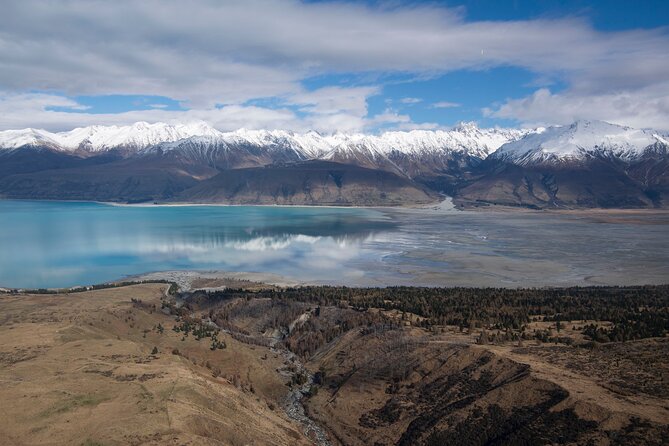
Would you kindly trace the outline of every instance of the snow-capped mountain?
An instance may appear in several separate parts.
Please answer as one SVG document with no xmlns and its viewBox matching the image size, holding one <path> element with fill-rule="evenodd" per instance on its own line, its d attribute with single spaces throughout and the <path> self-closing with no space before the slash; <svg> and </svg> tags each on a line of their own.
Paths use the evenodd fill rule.
<svg viewBox="0 0 669 446">
<path fill-rule="evenodd" d="M 405 132 L 385 132 L 378 136 L 358 134 L 354 135 L 336 135 L 332 138 L 338 143 L 320 158 L 337 162 L 352 163 L 367 167 L 400 171 L 412 177 L 418 175 L 448 169 L 450 165 L 455 164 L 461 167 L 484 159 L 505 143 L 516 140 L 531 132 L 530 130 L 505 129 L 481 129 L 472 123 L 464 123 L 448 131 L 436 131 L 416 130 Z"/>
<path fill-rule="evenodd" d="M 196 136 L 174 142 L 159 144 L 146 149 L 146 153 L 161 153 L 205 162 L 218 167 L 244 167 L 281 162 L 291 162 L 318 159 L 384 170 L 412 177 L 424 173 L 443 170 L 456 159 L 459 164 L 476 163 L 505 143 L 517 139 L 531 132 L 526 130 L 504 129 L 480 129 L 473 124 L 467 123 L 448 131 L 427 131 L 387 132 L 377 135 L 335 133 L 331 135 L 322 135 L 316 132 L 298 133 L 276 130 L 241 130 L 204 137 Z"/>
<path fill-rule="evenodd" d="M 241 129 L 236 131 L 203 136 L 199 135 L 172 142 L 158 144 L 145 148 L 144 153 L 162 153 L 166 154 L 176 152 L 195 157 L 213 156 L 217 153 L 228 156 L 233 152 L 245 153 L 251 156 L 265 157 L 279 162 L 317 159 L 327 152 L 331 147 L 330 137 L 320 135 L 316 132 L 310 132 L 302 134 L 278 130 L 271 131 L 265 130 L 251 130 Z"/>
<path fill-rule="evenodd" d="M 92 154 L 121 148 L 130 155 L 178 152 L 191 158 L 212 159 L 221 154 L 240 151 L 253 156 L 282 162 L 316 159 L 358 164 L 367 167 L 393 166 L 402 171 L 407 171 L 406 163 L 428 160 L 439 163 L 440 158 L 451 161 L 455 158 L 497 159 L 521 165 L 572 161 L 595 155 L 629 160 L 637 158 L 651 148 L 669 146 L 669 138 L 656 131 L 635 129 L 599 121 L 578 121 L 571 125 L 527 130 L 522 129 L 478 128 L 474 123 L 463 123 L 450 130 L 435 130 L 391 131 L 377 135 L 336 133 L 332 135 L 322 135 L 316 132 L 298 133 L 279 130 L 250 130 L 242 129 L 232 132 L 221 132 L 203 122 L 176 124 L 138 122 L 128 126 L 91 126 L 55 133 L 37 129 L 10 130 L 0 131 L 0 149 L 16 149 L 22 147 L 39 147 L 66 152 L 87 152 Z"/>
<path fill-rule="evenodd" d="M 217 168 L 251 167 L 276 163 L 295 162 L 317 159 L 388 171 L 412 177 L 476 164 L 505 143 L 518 139 L 531 132 L 526 130 L 504 129 L 481 129 L 472 123 L 464 123 L 448 131 L 430 131 L 418 130 L 405 132 L 395 131 L 375 135 L 338 133 L 331 135 L 322 135 L 316 132 L 297 133 L 279 130 L 239 130 L 231 132 L 221 132 L 202 122 L 174 125 L 162 123 L 151 124 L 141 122 L 128 126 L 92 126 L 56 133 L 33 129 L 0 131 L 0 148 L 10 150 L 25 147 L 40 147 L 58 151 L 93 155 L 112 150 L 120 151 L 127 156 L 163 156 L 191 163 L 201 163 Z"/>
<path fill-rule="evenodd" d="M 14 149 L 26 146 L 43 146 L 64 151 L 73 151 L 80 150 L 90 152 L 99 152 L 114 149 L 122 149 L 138 151 L 157 144 L 176 141 L 193 136 L 217 136 L 222 133 L 202 122 L 172 125 L 164 123 L 151 124 L 144 122 L 138 122 L 128 126 L 93 126 L 78 128 L 65 132 L 53 133 L 37 129 L 9 130 L 0 132 L 0 148 L 7 149 Z"/>
<path fill-rule="evenodd" d="M 540 208 L 567 207 L 633 208 L 646 207 L 667 207 L 669 203 L 669 144 L 666 137 L 655 131 L 635 129 L 599 121 L 578 121 L 568 126 L 550 127 L 503 145 L 486 159 L 476 173 L 476 180 L 463 184 L 456 190 L 460 197 L 474 203 L 499 204 Z"/>
<path fill-rule="evenodd" d="M 394 152 L 416 155 L 427 152 L 442 151 L 466 152 L 471 155 L 483 158 L 503 144 L 524 136 L 528 131 L 509 129 L 479 129 L 475 124 L 469 123 L 462 124 L 449 131 L 426 131 L 390 132 L 374 135 L 337 133 L 333 135 L 322 135 L 316 132 L 298 133 L 279 130 L 250 130 L 242 129 L 232 132 L 221 132 L 203 122 L 173 125 L 164 123 L 154 123 L 139 122 L 128 126 L 94 126 L 79 128 L 66 132 L 52 133 L 44 130 L 30 129 L 0 131 L 0 148 L 13 149 L 25 146 L 45 146 L 67 151 L 82 150 L 94 152 L 120 148 L 131 149 L 137 152 L 158 146 L 165 151 L 178 149 L 184 144 L 206 145 L 224 147 L 255 146 L 269 150 L 292 150 L 298 157 L 306 159 L 334 158 L 338 152 L 359 151 L 379 156 L 386 156 Z"/>
<path fill-rule="evenodd" d="M 336 145 L 323 157 L 328 159 L 334 158 L 336 154 L 343 154 L 347 152 L 364 152 L 373 157 L 387 156 L 395 152 L 411 155 L 439 152 L 456 152 L 484 158 L 505 143 L 518 139 L 530 132 L 528 131 L 512 129 L 479 129 L 474 123 L 464 123 L 449 131 L 435 130 L 437 131 L 417 130 L 405 132 L 398 131 L 386 132 L 378 136 L 359 134 L 348 135 L 336 134 L 331 139 Z"/>
<path fill-rule="evenodd" d="M 56 149 L 61 149 L 61 146 L 55 137 L 55 134 L 48 132 L 44 130 L 28 128 L 28 129 L 0 131 L 0 150 L 10 150 L 27 146 L 38 146 Z"/>
<path fill-rule="evenodd" d="M 533 165 L 577 162 L 596 156 L 602 158 L 618 159 L 627 162 L 636 160 L 649 151 L 664 147 L 669 147 L 669 141 L 656 131 L 635 129 L 599 121 L 578 121 L 569 126 L 551 127 L 544 130 L 529 134 L 517 140 L 503 145 L 496 152 L 491 155 L 491 159 L 501 160 L 519 165 Z"/>
<path fill-rule="evenodd" d="M 601 122 L 579 121 L 571 125 L 530 130 L 502 129 L 482 129 L 468 122 L 450 130 L 387 132 L 378 135 L 299 133 L 277 130 L 245 130 L 223 133 L 202 122 L 178 125 L 137 123 L 129 126 L 93 126 L 57 133 L 35 129 L 0 131 L 0 197 L 126 201 L 157 201 L 174 200 L 237 203 L 370 204 L 397 204 L 436 199 L 437 193 L 447 193 L 463 203 L 543 207 L 669 207 L 669 137 L 653 130 L 640 130 Z"/>
</svg>

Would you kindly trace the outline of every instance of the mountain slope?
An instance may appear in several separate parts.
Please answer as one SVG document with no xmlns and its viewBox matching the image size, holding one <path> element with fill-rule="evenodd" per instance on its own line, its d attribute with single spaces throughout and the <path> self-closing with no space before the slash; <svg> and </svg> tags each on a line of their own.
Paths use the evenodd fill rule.
<svg viewBox="0 0 669 446">
<path fill-rule="evenodd" d="M 657 144 L 667 146 L 669 142 L 656 132 L 620 126 L 600 121 L 578 121 L 569 126 L 559 127 L 551 127 L 539 133 L 529 134 L 522 138 L 504 145 L 497 151 L 491 155 L 492 159 L 503 160 L 519 165 L 556 164 L 582 161 L 592 157 L 619 159 L 629 161 L 635 160 L 642 156 L 646 150 Z"/>
<path fill-rule="evenodd" d="M 265 167 L 228 170 L 185 191 L 175 197 L 175 201 L 202 203 L 251 204 L 305 205 L 344 205 L 391 206 L 395 205 L 428 203 L 437 200 L 437 196 L 424 190 L 409 180 L 391 173 L 324 161 L 312 161 L 304 163 L 269 166 Z"/>
<path fill-rule="evenodd" d="M 535 207 L 669 207 L 669 138 L 659 132 L 635 129 L 597 121 L 579 121 L 571 125 L 532 130 L 481 129 L 470 123 L 461 124 L 451 130 L 388 132 L 377 135 L 300 133 L 278 130 L 239 130 L 232 132 L 221 132 L 201 122 L 185 124 L 139 123 L 128 126 L 93 126 L 57 133 L 33 129 L 0 131 L 0 192 L 3 197 L 116 200 L 121 201 L 191 199 L 186 189 L 196 188 L 192 198 L 202 201 L 285 203 L 410 204 L 424 201 L 425 197 L 415 191 L 429 190 L 455 196 L 460 204 L 498 204 Z M 295 183 L 313 170 L 316 161 L 337 165 L 340 170 L 355 173 L 353 182 L 362 186 L 344 191 L 326 186 L 327 193 L 313 195 L 309 186 Z M 410 193 L 398 193 L 378 178 L 393 178 L 392 185 L 401 177 Z M 369 176 L 368 182 L 362 178 L 362 171 Z"/>
<path fill-rule="evenodd" d="M 24 146 L 19 149 L 0 151 L 0 179 L 7 176 L 26 173 L 35 172 L 43 170 L 73 167 L 79 165 L 82 160 L 79 158 L 62 152 L 51 150 L 45 147 L 28 147 Z"/>
<path fill-rule="evenodd" d="M 201 122 L 173 125 L 162 123 L 151 124 L 139 122 L 129 126 L 95 126 L 80 128 L 67 132 L 54 133 L 33 129 L 0 131 L 0 151 L 39 147 L 86 156 L 96 155 L 109 151 L 118 151 L 128 157 L 160 154 L 169 158 L 185 159 L 219 168 L 233 168 L 318 159 L 383 170 L 412 177 L 437 173 L 452 169 L 453 159 L 458 166 L 466 168 L 477 163 L 503 144 L 521 137 L 529 131 L 506 129 L 481 129 L 470 123 L 460 125 L 449 131 L 386 132 L 379 135 L 347 134 L 322 135 L 316 132 L 298 133 L 276 130 L 241 130 L 223 133 Z"/>
<path fill-rule="evenodd" d="M 544 208 L 549 207 L 591 207 L 612 208 L 663 207 L 669 205 L 669 169 L 667 165 L 669 145 L 664 137 L 653 131 L 633 129 L 602 122 L 580 121 L 565 127 L 551 127 L 540 133 L 530 134 L 517 141 L 506 144 L 487 158 L 477 169 L 475 180 L 461 186 L 458 191 L 458 199 L 463 203 L 496 204 Z"/>
<path fill-rule="evenodd" d="M 484 174 L 458 191 L 458 200 L 462 203 L 481 203 L 538 208 L 570 207 L 591 208 L 624 208 L 657 207 L 661 206 L 666 193 L 654 194 L 613 163 L 598 159 L 589 161 L 583 165 L 572 165 L 559 167 L 547 165 L 532 167 L 487 162 L 482 167 Z"/>
<path fill-rule="evenodd" d="M 136 202 L 165 200 L 171 198 L 182 191 L 195 185 L 200 179 L 212 176 L 216 172 L 199 166 L 189 166 L 163 163 L 162 160 L 151 160 L 141 163 L 125 159 L 107 163 L 90 165 L 80 161 L 71 167 L 10 175 L 0 179 L 0 198 L 28 199 L 77 200 L 127 202 Z"/>
</svg>

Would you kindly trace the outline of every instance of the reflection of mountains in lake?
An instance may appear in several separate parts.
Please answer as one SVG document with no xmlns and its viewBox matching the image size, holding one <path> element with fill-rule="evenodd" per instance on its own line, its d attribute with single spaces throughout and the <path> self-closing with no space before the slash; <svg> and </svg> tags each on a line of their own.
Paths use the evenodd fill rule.
<svg viewBox="0 0 669 446">
<path fill-rule="evenodd" d="M 222 225 L 218 226 L 216 221 L 206 220 L 195 220 L 191 222 L 193 232 L 199 228 L 207 237 L 240 238 L 285 235 L 302 235 L 316 237 L 339 236 L 390 230 L 394 229 L 398 225 L 390 220 L 374 220 L 365 215 L 345 214 L 330 214 L 321 216 L 290 212 L 288 215 L 240 215 L 221 221 Z M 183 233 L 183 222 L 179 222 L 176 226 Z"/>
<path fill-rule="evenodd" d="M 313 244 L 327 239 L 341 246 L 348 246 L 372 239 L 377 234 L 395 230 L 398 224 L 388 219 L 379 219 L 369 218 L 368 212 L 361 212 L 359 216 L 354 213 L 327 212 L 323 214 L 314 213 L 310 210 L 300 211 L 295 209 L 277 214 L 273 212 L 264 212 L 259 214 L 241 215 L 233 219 L 226 219 L 218 223 L 209 219 L 193 218 L 186 226 L 185 231 L 183 220 L 173 225 L 168 224 L 159 231 L 143 231 L 143 235 L 148 237 L 153 243 L 183 244 L 202 249 L 228 248 L 246 250 L 282 249 L 296 243 Z"/>
<path fill-rule="evenodd" d="M 0 282 L 0 286 L 51 287 L 95 283 L 150 271 L 178 269 L 217 269 L 229 271 L 265 271 L 322 280 L 345 269 L 341 267 L 368 253 L 364 247 L 395 231 L 397 224 L 379 212 L 367 209 L 257 207 L 117 207 L 90 203 L 36 202 L 0 202 Z"/>
<path fill-rule="evenodd" d="M 368 230 L 353 234 L 331 235 L 319 235 L 315 236 L 303 234 L 290 234 L 260 235 L 256 233 L 231 235 L 232 234 L 201 234 L 201 236 L 180 237 L 143 240 L 136 244 L 137 250 L 141 252 L 199 252 L 225 250 L 252 251 L 262 251 L 288 249 L 292 246 L 301 245 L 314 245 L 318 243 L 325 243 L 342 248 L 358 245 L 364 242 L 373 240 L 383 231 L 374 231 Z"/>
<path fill-rule="evenodd" d="M 374 239 L 374 235 L 379 233 L 379 231 L 361 231 L 355 234 L 329 235 L 321 235 L 315 236 L 303 234 L 259 235 L 255 234 L 249 237 L 233 238 L 221 241 L 217 240 L 216 244 L 235 249 L 249 250 L 284 249 L 294 243 L 301 243 L 312 244 L 326 240 L 330 240 L 340 247 L 344 247 L 357 244 Z"/>
</svg>

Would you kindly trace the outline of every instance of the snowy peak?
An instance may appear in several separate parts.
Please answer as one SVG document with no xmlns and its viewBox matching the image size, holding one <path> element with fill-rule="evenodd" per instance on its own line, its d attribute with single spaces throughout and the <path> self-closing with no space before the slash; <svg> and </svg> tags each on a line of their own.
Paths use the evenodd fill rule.
<svg viewBox="0 0 669 446">
<path fill-rule="evenodd" d="M 312 159 L 317 158 L 330 149 L 331 145 L 329 139 L 315 132 L 310 132 L 302 134 L 279 130 L 253 130 L 241 129 L 236 131 L 223 133 L 218 131 L 214 134 L 193 136 L 172 142 L 163 143 L 152 148 L 152 150 L 160 150 L 164 152 L 184 150 L 189 150 L 196 147 L 202 149 L 214 149 L 230 151 L 235 150 L 247 150 L 252 149 L 270 154 L 277 153 L 290 153 L 295 159 Z"/>
<path fill-rule="evenodd" d="M 414 130 L 406 132 L 397 131 L 385 132 L 378 136 L 357 134 L 353 135 L 334 134 L 333 138 L 337 143 L 332 152 L 325 156 L 331 158 L 337 153 L 342 154 L 362 151 L 371 156 L 386 156 L 396 153 L 415 156 L 431 154 L 440 154 L 461 153 L 482 158 L 498 149 L 501 145 L 524 136 L 528 131 L 509 129 L 479 129 L 473 122 L 460 125 L 449 131 Z"/>
<path fill-rule="evenodd" d="M 54 148 L 59 148 L 59 143 L 53 138 L 53 134 L 43 130 L 28 128 L 26 129 L 0 131 L 0 148 L 10 150 L 25 146 L 44 146 Z"/>
<path fill-rule="evenodd" d="M 106 127 L 98 126 L 82 128 L 56 134 L 63 147 L 70 150 L 82 149 L 89 151 L 101 151 L 119 148 L 140 150 L 160 143 L 171 142 L 194 136 L 216 136 L 221 133 L 203 122 L 173 125 L 162 123 L 151 124 L 144 122 L 139 122 L 129 126 L 112 126 Z"/>
<path fill-rule="evenodd" d="M 193 136 L 216 136 L 221 133 L 204 122 L 172 125 L 164 123 L 151 124 L 144 122 L 138 122 L 128 126 L 92 126 L 74 129 L 67 132 L 52 133 L 44 130 L 29 129 L 0 131 L 0 148 L 9 149 L 14 149 L 24 146 L 46 146 L 65 151 L 72 151 L 81 150 L 89 152 L 97 152 L 120 148 L 127 149 L 140 150 L 160 143 L 176 141 Z"/>
<path fill-rule="evenodd" d="M 518 140 L 507 143 L 492 155 L 492 158 L 505 160 L 521 165 L 579 161 L 594 155 L 619 158 L 625 160 L 633 160 L 643 155 L 649 148 L 657 144 L 668 146 L 667 140 L 658 133 L 650 130 L 644 130 L 621 126 L 601 121 L 586 121 L 582 120 L 567 126 L 560 126 L 550 127 L 541 132 L 529 134 Z"/>
<path fill-rule="evenodd" d="M 163 123 L 138 122 L 128 126 L 93 126 L 78 128 L 65 132 L 54 133 L 33 129 L 0 131 L 0 148 L 12 149 L 27 145 L 43 145 L 66 151 L 77 151 L 97 152 L 119 148 L 137 151 L 160 145 L 163 150 L 174 150 L 183 145 L 208 144 L 226 147 L 253 146 L 267 150 L 293 151 L 303 158 L 327 158 L 331 152 L 362 151 L 382 157 L 393 152 L 409 154 L 419 154 L 427 152 L 470 152 L 474 156 L 485 157 L 503 144 L 524 136 L 528 131 L 508 129 L 479 129 L 474 123 L 463 123 L 449 131 L 432 131 L 422 130 L 386 132 L 380 135 L 348 134 L 338 133 L 331 135 L 322 135 L 314 131 L 299 133 L 280 130 L 252 130 L 242 129 L 232 132 L 221 132 L 203 122 L 174 125 Z"/>
<path fill-rule="evenodd" d="M 599 121 L 578 121 L 571 125 L 529 130 L 496 128 L 482 129 L 472 122 L 461 123 L 450 130 L 433 130 L 390 131 L 377 135 L 335 133 L 331 135 L 322 135 L 316 132 L 298 133 L 280 130 L 252 130 L 242 129 L 231 132 L 221 132 L 203 122 L 176 124 L 139 122 L 126 126 L 90 126 L 57 133 L 34 129 L 0 131 L 0 149 L 14 149 L 25 146 L 34 146 L 70 152 L 96 153 L 116 149 L 131 154 L 179 151 L 187 152 L 191 156 L 235 151 L 250 152 L 265 159 L 290 160 L 322 159 L 343 162 L 354 162 L 371 167 L 413 160 L 443 160 L 456 155 L 462 158 L 501 159 L 518 164 L 534 164 L 580 160 L 590 156 L 606 156 L 626 160 L 636 159 L 652 147 L 664 153 L 669 145 L 667 137 L 650 130 L 640 130 Z"/>
<path fill-rule="evenodd" d="M 317 132 L 298 133 L 279 130 L 251 130 L 243 129 L 225 133 L 219 132 L 210 136 L 193 136 L 185 139 L 153 146 L 148 150 L 165 152 L 180 151 L 191 153 L 210 153 L 213 149 L 221 151 L 246 151 L 250 149 L 270 155 L 274 154 L 281 160 L 291 159 L 298 160 L 319 159 L 343 162 L 352 162 L 369 167 L 390 163 L 388 159 L 398 154 L 406 155 L 413 158 L 427 156 L 443 157 L 455 153 L 464 154 L 482 159 L 505 143 L 523 137 L 529 131 L 502 129 L 478 129 L 473 123 L 450 131 L 435 131 L 417 130 L 406 132 L 386 132 L 380 135 L 350 134 L 338 133 L 331 135 L 322 135 Z"/>
</svg>

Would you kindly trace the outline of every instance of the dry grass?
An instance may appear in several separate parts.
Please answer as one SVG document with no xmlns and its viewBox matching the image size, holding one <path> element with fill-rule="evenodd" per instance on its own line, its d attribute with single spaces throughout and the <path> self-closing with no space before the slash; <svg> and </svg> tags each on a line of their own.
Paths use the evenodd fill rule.
<svg viewBox="0 0 669 446">
<path fill-rule="evenodd" d="M 181 339 L 181 335 L 171 330 L 174 319 L 160 311 L 160 300 L 166 286 L 149 284 L 66 295 L 40 295 L 0 296 L 0 402 L 0 445 L 62 444 L 74 445 L 169 444 L 213 445 L 218 444 L 309 444 L 300 431 L 276 406 L 286 390 L 283 380 L 274 371 L 282 362 L 263 347 L 250 347 L 223 336 L 228 349 L 211 351 L 207 340 Z M 212 377 L 212 369 L 220 369 L 220 377 Z M 227 377 L 240 376 L 236 386 Z M 162 335 L 156 328 L 159 324 L 164 328 Z M 142 300 L 140 304 L 131 302 L 131 298 Z M 171 354 L 177 348 L 180 354 Z M 151 353 L 155 346 L 158 354 Z"/>
</svg>

